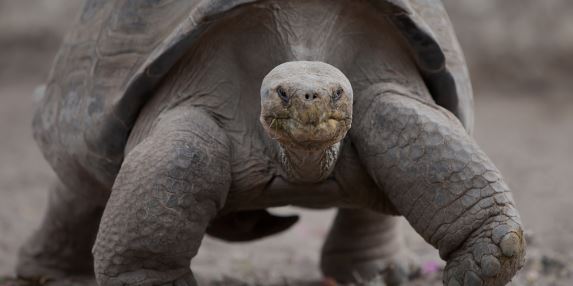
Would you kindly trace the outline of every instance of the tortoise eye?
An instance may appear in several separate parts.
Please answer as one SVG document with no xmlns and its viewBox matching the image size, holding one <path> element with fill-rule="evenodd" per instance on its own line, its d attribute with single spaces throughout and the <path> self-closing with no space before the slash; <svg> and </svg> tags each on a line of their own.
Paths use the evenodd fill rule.
<svg viewBox="0 0 573 286">
<path fill-rule="evenodd" d="M 337 89 L 337 90 L 333 92 L 332 97 L 333 100 L 336 101 L 340 99 L 343 93 L 343 89 L 341 88 Z"/>
<path fill-rule="evenodd" d="M 280 86 L 279 85 L 276 89 L 276 91 L 279 97 L 282 101 L 286 103 L 289 99 L 287 94 L 285 90 Z"/>
</svg>

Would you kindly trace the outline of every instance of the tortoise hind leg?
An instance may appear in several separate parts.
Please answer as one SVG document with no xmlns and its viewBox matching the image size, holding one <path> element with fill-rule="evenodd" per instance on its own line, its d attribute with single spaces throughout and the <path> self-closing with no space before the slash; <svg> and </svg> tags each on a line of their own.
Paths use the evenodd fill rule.
<svg viewBox="0 0 573 286">
<path fill-rule="evenodd" d="M 378 213 L 372 211 L 356 209 L 340 209 L 322 249 L 321 268 L 325 276 L 331 277 L 341 282 L 356 282 L 357 280 L 368 281 L 379 276 L 383 275 L 386 281 L 390 285 L 398 284 L 407 280 L 409 275 L 417 269 L 412 255 L 405 246 L 401 235 L 397 217 Z"/>
<path fill-rule="evenodd" d="M 68 188 L 59 181 L 53 185 L 50 191 L 47 211 L 41 226 L 23 246 L 20 250 L 16 272 L 19 277 L 26 279 L 56 279 L 74 276 L 93 276 L 93 259 L 91 253 L 91 249 L 94 243 L 107 194 L 101 191 L 101 198 L 86 188 L 74 190 Z"/>
</svg>

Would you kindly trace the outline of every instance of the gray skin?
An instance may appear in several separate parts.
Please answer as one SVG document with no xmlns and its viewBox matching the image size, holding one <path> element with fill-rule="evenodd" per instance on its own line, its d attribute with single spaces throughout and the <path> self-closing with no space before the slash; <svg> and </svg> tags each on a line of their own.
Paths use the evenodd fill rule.
<svg viewBox="0 0 573 286">
<path fill-rule="evenodd" d="M 248 240 L 279 232 L 296 222 L 296 217 L 276 218 L 263 210 L 268 207 L 290 205 L 318 208 L 335 207 L 340 208 L 324 246 L 321 263 L 323 273 L 342 282 L 366 281 L 384 273 L 391 283 L 404 282 L 411 266 L 408 251 L 404 248 L 393 215 L 401 215 L 448 262 L 443 277 L 445 285 L 505 285 L 524 263 L 525 245 L 520 219 L 508 187 L 496 168 L 452 112 L 436 104 L 405 41 L 386 17 L 380 17 L 366 1 L 270 1 L 239 7 L 211 26 L 165 77 L 138 116 L 125 147 L 123 162 L 111 188 L 87 174 L 54 184 L 45 221 L 22 251 L 17 272 L 23 278 L 49 277 L 56 279 L 94 271 L 99 285 L 196 285 L 189 263 L 196 254 L 205 233 L 230 240 Z M 77 174 L 83 174 L 78 166 L 67 166 Z M 93 243 L 93 260 L 89 255 Z"/>
</svg>

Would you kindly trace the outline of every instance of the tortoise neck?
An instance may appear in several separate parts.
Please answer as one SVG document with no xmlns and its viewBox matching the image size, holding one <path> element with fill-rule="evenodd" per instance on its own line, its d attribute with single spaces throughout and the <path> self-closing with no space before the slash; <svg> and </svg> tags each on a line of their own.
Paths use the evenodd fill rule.
<svg viewBox="0 0 573 286">
<path fill-rule="evenodd" d="M 316 183 L 325 180 L 332 172 L 338 158 L 341 144 L 339 142 L 321 150 L 310 150 L 291 148 L 280 146 L 280 161 L 283 169 L 287 175 L 287 180 L 296 183 Z"/>
</svg>

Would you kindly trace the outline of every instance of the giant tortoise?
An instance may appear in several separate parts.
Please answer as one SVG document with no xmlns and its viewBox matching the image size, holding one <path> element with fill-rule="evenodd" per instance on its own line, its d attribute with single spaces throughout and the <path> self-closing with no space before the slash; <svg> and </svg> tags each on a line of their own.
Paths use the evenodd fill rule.
<svg viewBox="0 0 573 286">
<path fill-rule="evenodd" d="M 50 191 L 49 207 L 43 224 L 21 251 L 17 274 L 26 279 L 44 277 L 55 279 L 93 272 L 99 285 L 196 285 L 190 264 L 205 234 L 232 241 L 252 240 L 280 232 L 295 223 L 298 217 L 272 215 L 266 208 L 289 205 L 314 208 L 339 208 L 323 248 L 320 266 L 324 274 L 342 283 L 373 280 L 383 273 L 405 273 L 408 258 L 395 223 L 399 214 L 447 261 L 443 279 L 445 285 L 505 285 L 524 263 L 525 243 L 520 219 L 508 187 L 498 170 L 471 137 L 473 120 L 472 93 L 465 61 L 442 3 L 436 0 L 87 0 L 79 19 L 67 37 L 55 61 L 42 101 L 33 120 L 34 137 L 59 178 Z"/>
</svg>

